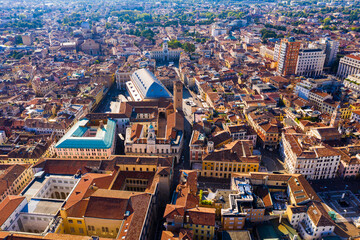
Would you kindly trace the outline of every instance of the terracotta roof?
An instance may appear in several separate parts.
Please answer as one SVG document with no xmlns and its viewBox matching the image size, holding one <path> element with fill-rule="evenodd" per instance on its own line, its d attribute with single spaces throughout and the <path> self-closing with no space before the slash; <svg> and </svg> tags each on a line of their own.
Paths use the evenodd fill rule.
<svg viewBox="0 0 360 240">
<path fill-rule="evenodd" d="M 191 224 L 205 225 L 208 226 L 215 226 L 215 208 L 195 207 L 197 208 L 193 208 L 186 210 L 186 219 L 185 221 Z"/>
<path fill-rule="evenodd" d="M 358 56 L 350 54 L 351 55 L 347 55 L 345 56 L 359 61 L 360 61 L 360 56 Z"/>
<path fill-rule="evenodd" d="M 258 188 L 257 193 L 258 196 L 262 199 L 265 206 L 265 208 L 269 208 L 273 207 L 273 204 L 270 193 L 267 188 Z"/>
<path fill-rule="evenodd" d="M 305 203 L 303 202 L 312 201 L 320 201 L 320 199 L 317 195 L 316 193 L 308 182 L 303 175 L 297 175 L 299 176 L 295 176 L 291 177 L 288 183 L 289 188 L 294 197 L 296 204 Z"/>
<path fill-rule="evenodd" d="M 223 149 L 218 149 L 203 156 L 203 161 L 213 161 L 234 162 L 255 163 L 259 163 L 260 161 L 259 157 L 254 155 L 252 155 L 252 142 L 249 140 L 238 140 L 233 142 L 232 142 L 225 145 Z"/>
<path fill-rule="evenodd" d="M 316 90 L 317 89 L 312 89 L 314 90 L 310 90 L 310 92 L 324 98 L 325 97 L 330 96 L 328 93 Z"/>
<path fill-rule="evenodd" d="M 222 131 L 213 136 L 208 140 L 210 140 L 214 142 L 214 146 L 216 146 L 231 139 L 232 139 L 232 138 L 229 132 L 224 130 L 225 131 Z"/>
<path fill-rule="evenodd" d="M 131 127 L 131 134 L 130 138 L 132 141 L 136 141 L 140 136 L 143 128 L 143 125 L 139 124 L 133 124 Z"/>
<path fill-rule="evenodd" d="M 293 214 L 305 213 L 307 210 L 307 206 L 296 206 L 288 205 L 288 207 Z"/>
<path fill-rule="evenodd" d="M 132 205 L 134 211 L 133 212 L 132 217 L 128 231 L 126 234 L 126 238 L 129 239 L 139 239 L 142 231 L 145 218 L 148 213 L 149 204 L 151 204 L 150 199 L 151 201 L 151 195 L 146 193 L 142 193 L 131 197 L 131 207 Z"/>
<path fill-rule="evenodd" d="M 317 202 L 313 202 L 312 205 L 309 206 L 307 213 L 310 218 L 314 223 L 316 227 L 334 226 L 335 224 L 331 218 L 330 217 L 328 213 L 325 209 L 323 205 L 323 203 Z"/>
<path fill-rule="evenodd" d="M 1 165 L 1 168 L 6 167 L 4 170 L 4 171 L 0 176 L 0 195 L 2 195 L 13 183 L 19 176 L 31 166 L 30 164 L 16 164 L 14 165 Z"/>
<path fill-rule="evenodd" d="M 5 222 L 20 204 L 25 198 L 24 196 L 17 196 L 9 195 L 1 202 L 0 203 L 0 226 L 5 223 Z"/>
<path fill-rule="evenodd" d="M 81 177 L 79 182 L 74 189 L 63 207 L 66 210 L 70 208 L 85 198 L 86 198 L 90 196 L 99 188 L 103 188 L 107 189 L 110 185 L 115 175 L 111 174 L 105 174 L 89 173 Z M 82 214 L 80 217 L 83 216 Z"/>
<path fill-rule="evenodd" d="M 185 212 L 184 206 L 177 205 L 167 204 L 164 213 L 163 218 L 175 218 L 175 216 L 184 216 Z"/>
<path fill-rule="evenodd" d="M 354 110 L 353 109 L 352 114 L 360 115 L 360 109 L 358 110 Z"/>
<path fill-rule="evenodd" d="M 129 199 L 131 195 L 136 194 L 131 192 L 121 191 L 102 189 L 99 189 L 93 193 L 89 198 L 88 203 L 84 216 L 87 217 L 101 218 L 106 219 L 123 220 L 125 217 L 125 211 L 133 212 L 133 208 L 129 203 Z"/>
<path fill-rule="evenodd" d="M 111 161 L 91 160 L 68 159 L 54 158 L 48 158 L 50 159 L 45 159 L 40 161 L 33 166 L 35 168 L 42 168 L 46 173 L 51 174 L 59 174 L 72 175 L 76 174 L 80 169 L 82 174 L 87 173 L 92 171 L 92 169 L 98 169 L 100 168 L 102 163 L 105 162 L 109 162 Z"/>
<path fill-rule="evenodd" d="M 150 165 L 168 167 L 172 165 L 172 159 L 167 157 L 153 156 L 140 156 L 120 155 L 113 155 L 112 157 L 111 155 L 111 160 L 114 160 L 117 166 L 122 165 Z"/>
</svg>

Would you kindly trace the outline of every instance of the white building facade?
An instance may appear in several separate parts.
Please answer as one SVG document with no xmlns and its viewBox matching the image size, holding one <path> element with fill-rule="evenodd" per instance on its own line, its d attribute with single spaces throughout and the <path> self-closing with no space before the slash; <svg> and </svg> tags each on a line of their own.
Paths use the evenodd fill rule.
<svg viewBox="0 0 360 240">
<path fill-rule="evenodd" d="M 296 74 L 298 75 L 310 77 L 316 77 L 322 75 L 326 55 L 323 50 L 319 49 L 303 49 L 299 51 L 299 54 L 296 69 Z"/>
<path fill-rule="evenodd" d="M 179 49 L 169 50 L 168 45 L 168 43 L 169 39 L 164 39 L 163 45 L 162 49 L 160 49 L 152 50 L 150 53 L 150 58 L 159 61 L 175 61 L 179 60 L 182 50 L 183 49 Z"/>
<path fill-rule="evenodd" d="M 340 161 L 341 154 L 329 146 L 324 146 L 315 141 L 309 136 L 301 134 L 283 134 L 282 135 L 281 154 L 284 158 L 286 167 L 290 173 L 295 174 L 302 174 L 307 179 L 315 180 L 316 179 L 327 179 L 334 178 L 338 169 Z"/>
<path fill-rule="evenodd" d="M 358 95 L 360 92 L 360 74 L 354 74 L 356 75 L 351 75 L 347 76 L 347 78 L 343 80 L 344 87 L 345 87 L 357 93 Z"/>
<path fill-rule="evenodd" d="M 347 55 L 340 59 L 340 61 L 337 73 L 337 77 L 338 77 L 341 79 L 345 79 L 348 75 L 352 75 L 360 73 L 360 53 L 355 53 L 353 54 Z"/>
</svg>

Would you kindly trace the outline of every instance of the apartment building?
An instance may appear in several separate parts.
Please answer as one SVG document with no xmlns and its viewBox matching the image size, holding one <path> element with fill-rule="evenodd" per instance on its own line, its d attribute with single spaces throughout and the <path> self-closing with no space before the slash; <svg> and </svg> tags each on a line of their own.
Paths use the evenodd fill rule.
<svg viewBox="0 0 360 240">
<path fill-rule="evenodd" d="M 192 135 L 190 141 L 190 163 L 191 165 L 196 162 L 197 162 L 201 163 L 203 155 L 205 155 L 207 151 L 207 149 L 206 136 L 205 134 L 195 129 L 192 131 Z"/>
<path fill-rule="evenodd" d="M 240 140 L 248 140 L 252 141 L 254 147 L 256 145 L 257 135 L 255 131 L 252 128 L 245 124 L 239 124 L 237 125 L 229 125 L 226 127 L 232 137 L 233 141 Z"/>
<path fill-rule="evenodd" d="M 341 155 L 341 159 L 338 171 L 338 175 L 343 178 L 355 178 L 359 176 L 360 174 L 360 154 L 356 151 L 354 152 L 350 150 L 352 148 L 345 147 L 344 147 L 337 148 Z"/>
<path fill-rule="evenodd" d="M 338 170 L 341 157 L 341 154 L 335 149 L 321 142 L 321 140 L 309 135 L 293 133 L 288 133 L 284 132 L 282 135 L 281 149 L 280 150 L 281 154 L 284 159 L 286 167 L 290 173 L 299 173 L 304 175 L 306 179 L 325 179 L 334 178 Z"/>
<path fill-rule="evenodd" d="M 230 178 L 232 173 L 241 172 L 257 172 L 259 168 L 260 162 L 260 157 L 253 155 L 253 145 L 251 141 L 247 140 L 237 140 L 223 146 L 223 148 L 210 151 L 205 155 L 203 157 L 202 161 L 202 165 L 201 176 L 207 177 L 226 178 Z"/>
<path fill-rule="evenodd" d="M 283 76 L 293 75 L 296 74 L 296 69 L 299 53 L 301 43 L 300 42 L 296 42 L 294 38 L 292 37 L 291 37 L 287 39 L 282 39 L 280 45 L 279 52 L 277 69 L 277 73 Z"/>
<path fill-rule="evenodd" d="M 259 111 L 255 110 L 247 114 L 247 116 L 250 126 L 252 126 L 256 132 L 259 138 L 261 144 L 263 148 L 277 148 L 279 141 L 280 134 L 279 127 L 278 128 L 279 123 L 277 119 L 276 119 L 274 115 L 267 111 Z"/>
<path fill-rule="evenodd" d="M 297 229 L 298 232 L 303 239 L 308 240 L 321 239 L 324 237 L 333 235 L 335 228 L 335 224 L 330 217 L 327 210 L 323 203 L 319 202 L 313 202 L 309 207 L 303 206 L 288 206 L 287 212 L 289 221 L 292 226 Z"/>
<path fill-rule="evenodd" d="M 326 55 L 322 49 L 301 49 L 299 52 L 296 68 L 296 74 L 299 75 L 309 77 L 316 77 L 322 75 Z"/>
<path fill-rule="evenodd" d="M 262 199 L 253 192 L 254 191 L 249 179 L 246 179 L 237 177 L 233 177 L 231 180 L 231 189 L 238 192 L 235 194 L 229 194 L 229 208 L 225 208 L 221 209 L 221 219 L 222 225 L 225 230 L 239 230 L 243 229 L 246 222 L 250 222 L 254 223 L 263 222 L 266 208 L 264 203 Z"/>
<path fill-rule="evenodd" d="M 319 41 L 321 45 L 322 45 L 326 55 L 325 64 L 326 67 L 331 67 L 334 63 L 337 57 L 337 54 L 339 50 L 339 41 L 333 40 L 332 40 L 329 38 L 323 38 Z"/>
<path fill-rule="evenodd" d="M 254 192 L 253 196 L 259 196 L 265 206 L 269 205 L 268 211 L 271 213 L 263 216 L 259 213 L 252 215 L 253 217 L 264 218 L 278 216 L 285 216 L 291 225 L 297 232 L 294 238 L 299 237 L 302 239 L 310 240 L 321 239 L 327 236 L 333 236 L 335 229 L 335 223 L 331 218 L 326 207 L 303 175 L 299 174 L 283 174 L 263 173 L 259 172 L 257 173 L 234 174 L 232 181 L 232 188 L 239 186 L 240 188 L 244 186 L 243 191 Z M 237 183 L 246 182 L 246 185 L 239 184 Z M 264 192 L 264 186 L 266 186 L 265 194 L 261 194 Z M 252 221 L 250 219 L 246 221 Z"/>
<path fill-rule="evenodd" d="M 332 99 L 332 96 L 325 92 L 314 89 L 313 89 L 309 91 L 308 98 L 309 102 L 313 104 L 319 110 L 323 108 L 324 101 L 328 99 Z"/>
<path fill-rule="evenodd" d="M 198 174 L 196 170 L 181 170 L 180 181 L 173 195 L 172 203 L 166 205 L 165 211 L 163 216 L 165 220 L 165 224 L 166 231 L 164 231 L 162 235 L 168 235 L 170 231 L 174 234 L 181 232 L 185 229 L 187 230 L 191 230 L 194 238 L 192 239 L 205 239 L 209 240 L 214 238 L 215 232 L 215 208 L 199 207 L 199 203 L 200 199 L 197 195 L 198 188 L 197 187 L 197 180 Z"/>
<path fill-rule="evenodd" d="M 303 80 L 296 84 L 295 91 L 294 93 L 300 97 L 306 100 L 310 99 L 309 98 L 310 90 L 311 90 L 316 87 L 316 84 L 308 80 Z"/>
<path fill-rule="evenodd" d="M 349 89 L 357 94 L 359 94 L 360 92 L 360 74 L 354 74 L 346 77 L 343 81 L 344 87 L 348 88 Z"/>
<path fill-rule="evenodd" d="M 34 174 L 30 164 L 21 164 L 7 165 L 3 164 L 1 165 L 0 166 L 0 201 L 4 200 L 8 195 L 16 195 L 20 193 L 23 189 L 33 178 Z"/>
</svg>

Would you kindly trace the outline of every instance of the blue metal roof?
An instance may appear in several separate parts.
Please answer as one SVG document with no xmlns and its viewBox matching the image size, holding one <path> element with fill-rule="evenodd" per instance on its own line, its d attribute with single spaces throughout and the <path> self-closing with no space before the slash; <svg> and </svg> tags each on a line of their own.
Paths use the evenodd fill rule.
<svg viewBox="0 0 360 240">
<path fill-rule="evenodd" d="M 72 135 L 74 137 L 82 137 L 89 128 L 90 127 L 87 127 L 79 126 L 74 132 Z"/>
<path fill-rule="evenodd" d="M 98 131 L 95 137 L 82 137 L 89 128 L 86 124 L 90 121 L 87 119 L 82 119 L 77 122 L 59 141 L 55 146 L 57 148 L 74 148 L 97 149 L 107 149 L 111 148 L 113 144 L 116 127 L 116 123 L 114 120 L 110 119 L 107 120 L 106 128 L 96 130 Z"/>
<path fill-rule="evenodd" d="M 145 69 L 139 69 L 132 74 L 132 78 L 134 83 L 141 92 L 141 93 L 144 97 L 145 98 L 151 99 L 164 97 L 165 98 L 171 98 L 172 96 L 168 90 L 165 87 L 149 70 Z"/>
</svg>

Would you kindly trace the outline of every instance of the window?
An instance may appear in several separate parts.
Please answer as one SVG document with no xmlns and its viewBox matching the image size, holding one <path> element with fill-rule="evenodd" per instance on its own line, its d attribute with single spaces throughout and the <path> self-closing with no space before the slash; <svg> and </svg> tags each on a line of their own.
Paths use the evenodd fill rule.
<svg viewBox="0 0 360 240">
<path fill-rule="evenodd" d="M 71 224 L 73 223 L 73 220 L 69 219 L 71 220 L 67 221 Z"/>
<path fill-rule="evenodd" d="M 79 233 L 83 234 L 84 232 L 83 228 L 79 228 Z"/>
<path fill-rule="evenodd" d="M 82 224 L 82 221 L 78 220 L 77 219 L 77 224 Z"/>
<path fill-rule="evenodd" d="M 75 230 L 72 226 L 70 229 L 71 234 L 72 233 L 76 232 L 75 231 Z"/>
</svg>

